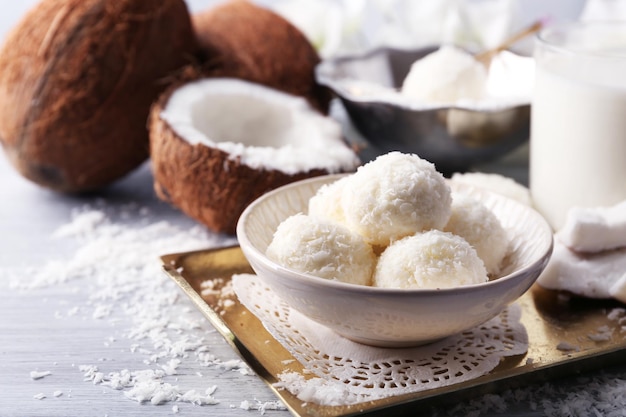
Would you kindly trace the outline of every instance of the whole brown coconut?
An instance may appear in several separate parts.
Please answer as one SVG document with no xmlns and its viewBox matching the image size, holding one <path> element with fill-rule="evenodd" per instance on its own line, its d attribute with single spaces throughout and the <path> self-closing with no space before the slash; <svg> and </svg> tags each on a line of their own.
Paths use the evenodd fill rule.
<svg viewBox="0 0 626 417">
<path fill-rule="evenodd" d="M 192 22 L 198 41 L 206 59 L 224 69 L 226 73 L 232 73 L 243 79 L 265 85 L 295 95 L 307 98 L 313 106 L 322 112 L 327 114 L 332 94 L 329 89 L 317 83 L 315 76 L 315 68 L 320 61 L 320 57 L 302 32 L 281 16 L 265 8 L 253 4 L 245 0 L 232 0 L 208 10 L 192 15 Z"/>
<path fill-rule="evenodd" d="M 43 0 L 27 14 L 8 36 L 0 53 L 0 139 L 11 162 L 24 176 L 41 185 L 64 192 L 80 192 L 99 188 L 123 176 L 143 162 L 149 156 L 149 142 L 146 124 L 151 104 L 165 87 L 168 75 L 190 61 L 197 48 L 187 7 L 182 0 Z"/>
</svg>

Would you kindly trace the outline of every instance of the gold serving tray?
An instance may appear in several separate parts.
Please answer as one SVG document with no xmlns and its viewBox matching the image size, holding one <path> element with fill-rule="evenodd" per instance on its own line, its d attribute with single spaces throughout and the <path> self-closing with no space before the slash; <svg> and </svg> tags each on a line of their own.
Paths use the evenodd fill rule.
<svg viewBox="0 0 626 417">
<path fill-rule="evenodd" d="M 297 372 L 306 377 L 311 377 L 287 350 L 268 333 L 261 322 L 231 295 L 226 302 L 219 290 L 228 283 L 233 274 L 253 272 L 239 247 L 232 247 L 166 255 L 161 257 L 164 270 L 180 287 L 253 370 L 264 380 L 295 416 L 326 417 L 360 415 L 364 413 L 381 414 L 408 412 L 442 402 L 448 403 L 484 393 L 499 391 L 531 382 L 572 374 L 612 364 L 622 357 L 626 348 L 626 332 L 618 320 L 609 318 L 608 313 L 617 307 L 624 308 L 623 304 L 607 300 L 588 300 L 546 290 L 536 285 L 518 301 L 522 309 L 522 322 L 528 333 L 529 345 L 527 354 L 504 359 L 491 373 L 475 379 L 444 387 L 347 406 L 325 406 L 303 402 L 285 390 L 277 389 L 274 385 L 278 380 L 278 375 L 285 371 Z M 215 284 L 214 291 L 203 291 L 202 283 L 208 280 Z M 599 331 L 601 335 L 611 334 L 609 341 L 597 336 Z"/>
</svg>

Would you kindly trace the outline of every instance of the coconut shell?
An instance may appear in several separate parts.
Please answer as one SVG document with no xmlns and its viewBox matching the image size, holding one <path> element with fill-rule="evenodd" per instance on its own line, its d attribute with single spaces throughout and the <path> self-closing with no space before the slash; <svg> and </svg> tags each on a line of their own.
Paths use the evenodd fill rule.
<svg viewBox="0 0 626 417">
<path fill-rule="evenodd" d="M 97 189 L 123 176 L 141 164 L 149 155 L 149 140 L 146 126 L 151 104 L 166 87 L 168 75 L 191 61 L 198 50 L 189 14 L 184 0 L 43 0 L 29 12 L 8 35 L 0 54 L 0 139 L 11 162 L 24 176 L 41 185 L 64 192 L 78 192 Z"/>
<path fill-rule="evenodd" d="M 280 15 L 245 0 L 232 0 L 223 4 L 192 15 L 192 23 L 200 46 L 206 59 L 224 69 L 226 73 L 236 74 L 240 78 L 261 84 L 295 95 L 307 98 L 313 107 L 324 113 L 328 112 L 332 93 L 328 88 L 317 83 L 315 75 L 315 67 L 320 63 L 320 57 L 314 48 L 301 31 Z"/>
<path fill-rule="evenodd" d="M 271 190 L 294 181 L 329 173 L 324 169 L 316 169 L 291 175 L 275 169 L 254 169 L 241 163 L 239 159 L 230 158 L 229 154 L 219 149 L 199 144 L 193 145 L 179 137 L 159 115 L 177 86 L 172 86 L 153 106 L 150 118 L 151 159 L 155 190 L 158 197 L 176 207 L 188 216 L 216 232 L 234 234 L 237 222 L 242 212 L 250 203 L 263 194 Z"/>
</svg>

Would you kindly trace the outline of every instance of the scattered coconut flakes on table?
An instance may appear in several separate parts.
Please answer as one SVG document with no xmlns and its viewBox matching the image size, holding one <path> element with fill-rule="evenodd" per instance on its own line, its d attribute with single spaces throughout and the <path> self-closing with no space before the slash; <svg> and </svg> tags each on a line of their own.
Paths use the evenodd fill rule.
<svg viewBox="0 0 626 417">
<path fill-rule="evenodd" d="M 33 380 L 37 380 L 43 378 L 52 374 L 50 371 L 32 371 L 30 372 L 30 376 Z"/>
<path fill-rule="evenodd" d="M 76 285 L 87 288 L 84 305 L 70 307 L 71 314 L 59 318 L 72 317 L 97 322 L 108 321 L 113 326 L 115 333 L 105 337 L 105 347 L 128 344 L 127 353 L 137 356 L 138 369 L 112 369 L 105 358 L 94 359 L 98 364 L 81 364 L 78 368 L 85 382 L 123 392 L 124 397 L 137 402 L 156 405 L 172 402 L 183 402 L 199 405 L 217 405 L 221 401 L 214 397 L 218 385 L 210 384 L 207 389 L 208 378 L 201 379 L 195 371 L 190 375 L 180 375 L 181 370 L 195 369 L 200 366 L 219 376 L 229 371 L 241 375 L 255 375 L 246 363 L 238 359 L 222 358 L 209 351 L 205 338 L 208 324 L 198 311 L 185 305 L 177 287 L 164 276 L 157 261 L 159 255 L 214 246 L 222 241 L 199 226 L 184 230 L 164 221 L 141 221 L 128 225 L 125 221 L 150 215 L 144 210 L 136 205 L 124 206 L 117 210 L 103 204 L 96 207 L 85 206 L 74 212 L 72 222 L 60 227 L 54 235 L 55 239 L 77 239 L 81 244 L 73 256 L 64 261 L 52 261 L 35 272 L 34 281 L 15 281 L 13 288 L 26 291 L 60 285 Z M 35 380 L 52 374 L 48 371 L 31 371 L 30 376 Z M 115 325 L 120 322 L 129 323 L 129 328 L 117 329 Z M 226 286 L 221 290 L 226 294 L 233 291 Z M 46 395 L 42 393 L 34 397 L 42 400 Z M 205 385 L 201 391 L 194 388 Z M 191 376 L 199 380 L 190 381 Z"/>
<path fill-rule="evenodd" d="M 572 383 L 560 381 L 531 384 L 521 388 L 509 389 L 499 394 L 489 394 L 466 401 L 460 402 L 452 406 L 432 409 L 432 416 L 462 415 L 467 416 L 497 415 L 502 416 L 519 415 L 531 415 L 555 417 L 572 416 L 619 416 L 624 415 L 624 404 L 626 404 L 626 395 L 624 389 L 626 385 L 626 379 L 605 372 L 601 372 L 592 378 L 587 376 L 574 379 Z M 529 407 L 534 413 L 528 413 Z"/>
<path fill-rule="evenodd" d="M 219 277 L 215 277 L 200 282 L 200 293 L 201 297 L 214 296 L 218 297 L 216 304 L 218 308 L 218 313 L 224 316 L 225 312 L 236 304 L 235 300 L 236 296 L 232 286 L 232 281 Z"/>
</svg>

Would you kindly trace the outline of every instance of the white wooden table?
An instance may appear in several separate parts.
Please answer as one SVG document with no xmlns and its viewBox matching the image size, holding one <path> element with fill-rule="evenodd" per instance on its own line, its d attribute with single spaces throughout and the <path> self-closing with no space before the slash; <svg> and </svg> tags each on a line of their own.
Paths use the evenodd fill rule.
<svg viewBox="0 0 626 417">
<path fill-rule="evenodd" d="M 204 338 L 204 349 L 214 356 L 214 363 L 207 366 L 192 359 L 186 359 L 173 375 L 163 378 L 167 383 L 179 386 L 183 392 L 193 389 L 203 393 L 207 388 L 218 386 L 212 395 L 219 404 L 199 406 L 185 402 L 167 402 L 161 405 L 141 404 L 125 395 L 129 390 L 119 390 L 93 382 L 93 377 L 85 377 L 84 365 L 95 366 L 105 374 L 111 371 L 157 369 L 166 361 L 143 363 L 150 355 L 133 348 L 137 341 L 127 337 L 128 329 L 133 329 L 132 315 L 118 314 L 115 320 L 95 318 L 93 305 L 88 302 L 92 285 L 89 277 L 58 284 L 29 289 L 6 289 L 9 283 L 18 280 L 26 284 L 32 280 L 35 272 L 56 260 L 63 264 L 75 259 L 81 244 L 73 239 L 51 239 L 55 230 L 71 222 L 73 212 L 83 207 L 102 207 L 102 200 L 110 213 L 123 212 L 127 216 L 121 221 L 131 225 L 141 223 L 148 224 L 163 221 L 182 229 L 195 227 L 195 223 L 176 210 L 157 200 L 152 191 L 152 176 L 147 164 L 103 193 L 95 196 L 75 197 L 60 195 L 34 185 L 19 176 L 3 156 L 0 160 L 0 189 L 3 197 L 0 206 L 0 284 L 5 288 L 0 306 L 0 416 L 108 416 L 171 415 L 177 413 L 184 416 L 205 415 L 241 416 L 258 415 L 289 415 L 288 411 L 271 410 L 277 399 L 268 387 L 256 376 L 241 374 L 236 366 L 232 370 L 215 363 L 240 363 L 235 353 L 182 293 L 173 303 L 171 311 L 179 311 L 198 326 L 188 332 L 171 337 L 175 341 L 190 336 Z M 508 410 L 494 409 L 483 415 L 502 416 L 506 415 L 529 416 L 543 415 L 542 408 L 532 409 L 545 400 L 551 406 L 561 405 L 552 393 L 539 385 L 530 389 L 522 401 L 507 400 Z M 585 392 L 589 380 L 582 382 L 574 378 L 556 383 L 567 388 L 558 392 Z M 505 166 L 511 175 L 523 175 L 525 168 L 514 161 Z M 597 395 L 615 388 L 615 383 L 599 380 Z M 37 380 L 31 377 L 31 371 L 50 371 L 50 375 Z M 170 283 L 166 275 L 157 271 L 153 277 L 156 282 Z M 231 237 L 212 237 L 211 244 L 233 241 Z M 93 267 L 104 267 L 106 263 L 117 261 L 106 257 Z M 156 264 L 158 253 L 144 261 Z M 626 378 L 626 367 L 614 372 Z M 484 169 L 503 168 L 497 164 Z M 140 207 L 149 208 L 149 214 L 144 213 Z M 597 372 L 590 377 L 601 375 Z"/>
<path fill-rule="evenodd" d="M 195 389 L 201 392 L 214 385 L 218 387 L 213 396 L 221 402 L 215 405 L 201 407 L 188 403 L 169 403 L 158 406 L 140 405 L 124 396 L 123 391 L 85 381 L 84 372 L 79 369 L 81 365 L 95 365 L 102 371 L 158 369 L 158 364 L 147 365 L 142 362 L 150 355 L 130 351 L 135 341 L 124 338 L 130 317 L 122 315 L 119 321 L 95 319 L 91 308 L 86 301 L 89 296 L 88 278 L 57 285 L 48 285 L 41 288 L 5 290 L 0 305 L 0 416 L 86 416 L 171 415 L 175 404 L 182 415 L 249 415 L 248 411 L 239 408 L 246 399 L 254 407 L 257 403 L 276 402 L 276 397 L 257 376 L 247 376 L 215 366 L 200 366 L 180 370 L 169 381 L 186 390 Z M 51 240 L 52 231 L 70 221 L 72 208 L 94 203 L 92 198 L 85 199 L 60 196 L 31 184 L 16 175 L 3 156 L 0 162 L 0 186 L 3 196 L 0 212 L 0 284 L 5 287 L 18 276 L 25 284 L 33 278 L 27 272 L 31 267 L 34 272 L 52 260 L 68 263 L 78 246 L 70 240 Z M 112 190 L 105 198 L 124 204 L 131 200 L 141 205 L 155 208 L 155 217 L 194 226 L 180 214 L 155 199 L 150 188 L 151 179 L 148 167 L 144 167 Z M 205 338 L 206 349 L 224 363 L 239 358 L 212 327 L 181 293 L 175 307 L 202 325 L 193 331 Z M 30 371 L 48 371 L 52 374 L 39 379 L 31 378 Z M 153 279 L 167 281 L 167 277 L 159 271 Z M 145 262 L 159 263 L 156 256 Z M 34 397 L 41 393 L 47 397 L 39 400 Z"/>
<path fill-rule="evenodd" d="M 137 326 L 130 314 L 116 314 L 98 318 L 88 300 L 93 286 L 89 276 L 64 283 L 28 289 L 7 289 L 10 282 L 30 283 L 35 273 L 55 261 L 63 263 L 75 258 L 82 244 L 74 239 L 51 239 L 54 231 L 70 222 L 74 211 L 82 207 L 99 207 L 101 198 L 106 201 L 107 210 L 127 213 L 121 223 L 133 224 L 165 221 L 179 228 L 193 228 L 195 223 L 167 205 L 157 200 L 152 190 L 152 178 L 148 165 L 144 166 L 100 195 L 81 197 L 63 196 L 41 188 L 21 178 L 10 166 L 5 157 L 0 157 L 0 282 L 4 289 L 0 306 L 0 416 L 154 416 L 178 414 L 186 416 L 205 415 L 241 416 L 260 415 L 290 415 L 286 410 L 272 410 L 278 400 L 258 377 L 240 373 L 239 358 L 182 293 L 172 301 L 170 315 L 179 314 L 197 326 L 169 338 L 174 342 L 190 338 L 203 338 L 203 351 L 211 354 L 211 364 L 186 358 L 174 373 L 162 379 L 186 392 L 193 389 L 202 393 L 216 385 L 212 396 L 219 404 L 199 406 L 188 402 L 166 402 L 160 405 L 140 403 L 126 396 L 127 390 L 114 389 L 101 383 L 81 365 L 97 366 L 102 373 L 125 370 L 162 369 L 163 362 L 149 360 L 150 354 L 137 348 L 137 341 L 127 337 L 128 330 Z M 538 387 L 532 394 L 532 401 L 510 402 L 508 411 L 492 410 L 489 415 L 541 415 L 541 408 L 534 410 L 534 404 L 555 399 Z M 5 4 L 0 17 L 0 32 L 4 33 L 33 0 Z M 510 174 L 519 177 L 525 174 L 525 166 L 513 163 L 505 166 Z M 574 380 L 559 382 L 583 393 L 586 383 Z M 168 279 L 163 273 L 156 273 L 153 280 L 167 286 Z M 233 242 L 230 237 L 213 237 L 212 243 Z M 117 259 L 105 257 L 94 269 Z M 38 379 L 34 371 L 51 373 Z M 138 209 L 128 212 L 123 209 L 130 206 Z M 156 256 L 144 262 L 157 262 Z M 147 215 L 142 208 L 150 209 Z"/>
</svg>

